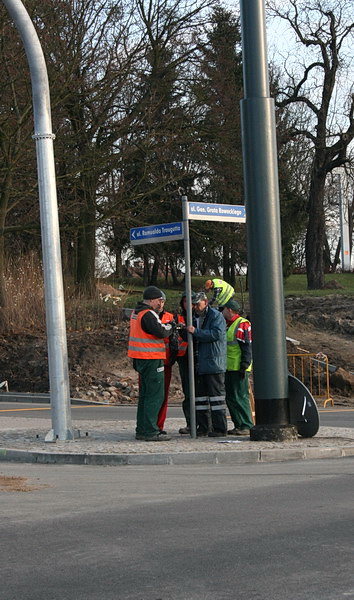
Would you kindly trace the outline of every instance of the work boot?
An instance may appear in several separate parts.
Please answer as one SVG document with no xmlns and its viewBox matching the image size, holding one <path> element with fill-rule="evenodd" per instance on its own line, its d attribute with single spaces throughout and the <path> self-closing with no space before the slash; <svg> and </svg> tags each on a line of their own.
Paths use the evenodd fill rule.
<svg viewBox="0 0 354 600">
<path fill-rule="evenodd" d="M 239 431 L 236 427 L 232 429 L 227 431 L 227 435 L 239 435 L 235 432 Z"/>
<path fill-rule="evenodd" d="M 236 432 L 232 435 L 241 436 L 250 436 L 250 429 L 246 428 L 244 429 L 237 429 L 233 430 Z"/>
<path fill-rule="evenodd" d="M 218 437 L 224 437 L 228 434 L 226 432 L 210 431 L 207 435 L 209 436 L 207 437 L 213 437 L 211 438 Z"/>
<path fill-rule="evenodd" d="M 197 430 L 197 437 L 207 437 L 208 435 L 208 433 L 204 431 Z"/>
<path fill-rule="evenodd" d="M 183 435 L 187 435 L 191 433 L 191 431 L 190 427 L 187 426 L 179 429 L 179 434 Z"/>
<path fill-rule="evenodd" d="M 154 442 L 167 441 L 171 440 L 171 437 L 166 434 L 164 435 L 160 433 L 158 433 L 158 434 L 144 438 L 145 441 L 150 442 Z"/>
</svg>

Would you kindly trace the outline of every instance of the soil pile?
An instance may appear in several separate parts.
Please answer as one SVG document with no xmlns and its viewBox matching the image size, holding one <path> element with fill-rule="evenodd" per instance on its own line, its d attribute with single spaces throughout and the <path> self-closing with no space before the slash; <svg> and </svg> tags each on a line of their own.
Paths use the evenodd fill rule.
<svg viewBox="0 0 354 600">
<path fill-rule="evenodd" d="M 136 403 L 137 377 L 127 356 L 127 345 L 129 326 L 126 320 L 120 320 L 105 329 L 97 331 L 67 332 L 71 393 L 72 397 L 90 398 L 113 403 Z M 334 295 L 325 297 L 290 297 L 285 300 L 287 335 L 298 343 L 288 344 L 288 352 L 297 350 L 326 355 L 330 364 L 340 368 L 346 374 L 354 373 L 354 298 L 347 296 Z M 18 334 L 0 337 L 0 381 L 7 380 L 10 391 L 27 392 L 49 392 L 47 347 L 46 338 L 27 334 Z M 178 370 L 175 365 L 171 391 L 171 402 L 180 402 L 182 397 L 178 378 Z M 331 390 L 333 397 L 341 395 L 354 398 L 354 391 L 344 387 L 342 390 L 336 389 Z"/>
</svg>

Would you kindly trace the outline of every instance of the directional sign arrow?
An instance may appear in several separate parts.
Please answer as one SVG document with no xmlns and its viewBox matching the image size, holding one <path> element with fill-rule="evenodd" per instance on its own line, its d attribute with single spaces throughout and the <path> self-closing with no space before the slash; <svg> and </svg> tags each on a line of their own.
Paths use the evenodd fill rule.
<svg viewBox="0 0 354 600">
<path fill-rule="evenodd" d="M 130 229 L 130 242 L 132 245 L 154 243 L 178 240 L 183 239 L 184 235 L 182 222 L 178 222 L 176 223 L 172 223 L 153 225 Z"/>
</svg>

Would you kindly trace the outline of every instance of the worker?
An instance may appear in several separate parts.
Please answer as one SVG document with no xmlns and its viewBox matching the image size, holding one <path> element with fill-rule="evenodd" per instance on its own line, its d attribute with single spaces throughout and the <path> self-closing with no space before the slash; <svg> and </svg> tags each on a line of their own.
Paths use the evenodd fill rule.
<svg viewBox="0 0 354 600">
<path fill-rule="evenodd" d="M 224 382 L 226 367 L 226 323 L 221 313 L 208 305 L 207 295 L 202 291 L 195 294 L 193 301 L 193 308 L 196 319 L 195 325 L 187 325 L 186 331 L 193 335 L 193 343 L 197 343 L 197 355 L 195 393 L 197 436 L 221 437 L 227 435 L 227 427 L 225 397 L 225 386 Z"/>
<path fill-rule="evenodd" d="M 250 404 L 249 387 L 249 376 L 252 366 L 252 338 L 251 325 L 250 321 L 240 315 L 240 306 L 236 300 L 231 299 L 224 306 L 223 313 L 227 326 L 226 338 L 227 342 L 227 364 L 225 378 L 226 398 L 225 396 L 227 406 L 235 428 L 228 431 L 228 435 L 243 436 L 249 436 L 253 423 Z"/>
<path fill-rule="evenodd" d="M 164 429 L 168 406 L 168 399 L 172 373 L 172 367 L 176 360 L 179 346 L 178 334 L 177 329 L 173 328 L 172 334 L 164 339 L 166 351 L 166 355 L 164 361 L 164 399 L 158 414 L 157 425 L 161 434 L 165 436 L 167 435 Z M 165 300 L 161 300 L 161 311 L 159 315 L 160 319 L 163 324 L 170 323 L 174 324 L 174 315 L 170 312 L 166 311 L 164 307 L 165 303 Z"/>
<path fill-rule="evenodd" d="M 139 374 L 139 396 L 136 427 L 136 439 L 147 441 L 166 441 L 172 439 L 166 435 L 162 435 L 157 424 L 158 414 L 164 399 L 164 362 L 166 355 L 166 348 L 164 338 L 171 336 L 173 329 L 173 325 L 169 323 L 163 324 L 159 317 L 163 302 L 166 298 L 164 293 L 155 286 L 148 286 L 143 293 L 143 300 L 138 302 L 130 318 L 130 328 L 128 354 L 133 360 L 133 367 Z"/>
<path fill-rule="evenodd" d="M 217 303 L 220 311 L 228 300 L 232 299 L 235 294 L 235 291 L 233 287 L 225 281 L 216 278 L 207 280 L 205 284 L 205 290 L 208 291 L 213 290 L 213 295 L 209 302 L 210 307 L 215 303 Z"/>
</svg>

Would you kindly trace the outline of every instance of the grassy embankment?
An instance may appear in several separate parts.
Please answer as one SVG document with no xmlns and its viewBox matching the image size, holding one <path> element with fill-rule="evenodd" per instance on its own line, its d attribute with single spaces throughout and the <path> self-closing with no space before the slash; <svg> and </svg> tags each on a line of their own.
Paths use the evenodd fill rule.
<svg viewBox="0 0 354 600">
<path fill-rule="evenodd" d="M 43 278 L 42 267 L 37 259 L 30 256 L 15 265 L 9 265 L 6 280 L 7 308 L 0 313 L 3 334 L 36 335 L 42 335 L 46 332 L 44 301 Z M 98 297 L 93 299 L 88 298 L 84 295 L 78 296 L 72 286 L 65 286 L 65 306 L 67 330 L 72 331 L 94 330 L 109 327 L 121 320 L 123 307 L 133 308 L 137 301 L 141 299 L 144 287 L 140 279 L 132 281 L 108 281 L 112 286 L 116 288 L 123 284 L 124 289 L 117 298 L 107 298 L 103 300 Z M 306 275 L 292 275 L 285 281 L 284 288 L 285 296 L 294 295 L 308 295 L 319 296 L 339 294 L 346 295 L 354 295 L 354 273 L 341 273 L 326 275 L 325 279 L 328 284 L 334 279 L 342 287 L 338 289 L 328 289 L 307 291 Z M 167 297 L 166 310 L 174 311 L 178 308 L 183 288 L 183 282 L 179 288 L 172 288 L 170 282 L 168 287 L 163 279 L 157 283 L 165 292 Z M 242 308 L 248 306 L 248 293 L 246 289 L 246 277 L 237 277 L 236 290 L 236 296 Z M 192 287 L 194 291 L 203 290 L 206 277 L 192 277 Z"/>
<path fill-rule="evenodd" d="M 342 288 L 325 288 L 321 290 L 307 290 L 307 282 L 306 275 L 291 275 L 284 283 L 284 296 L 323 296 L 339 294 L 344 295 L 354 295 L 354 273 L 337 273 L 333 274 L 329 274 L 325 276 L 325 282 L 328 283 L 335 280 Z M 165 291 L 167 298 L 166 305 L 167 309 L 173 310 L 178 304 L 180 300 L 182 289 L 166 288 L 164 280 L 157 282 L 161 289 Z M 236 289 L 236 296 L 241 304 L 247 304 L 248 298 L 248 293 L 246 290 L 246 281 L 244 276 L 237 278 Z M 134 291 L 128 294 L 125 301 L 125 306 L 129 307 L 133 307 L 137 300 L 141 299 L 144 286 L 138 285 L 134 280 Z M 194 291 L 202 290 L 205 282 L 205 277 L 192 277 L 192 287 Z M 129 284 L 125 287 L 129 290 Z"/>
</svg>

